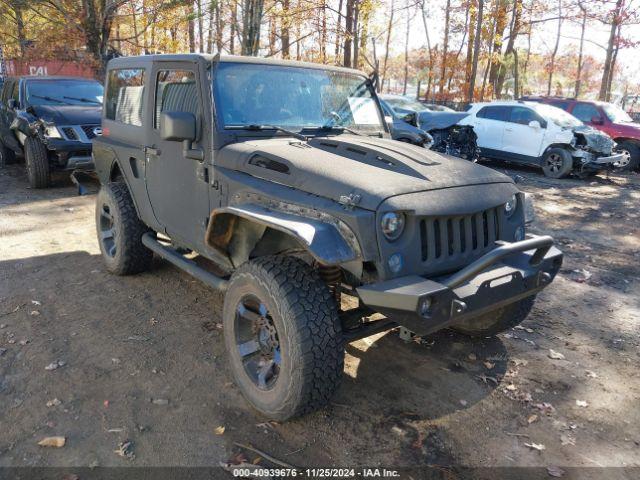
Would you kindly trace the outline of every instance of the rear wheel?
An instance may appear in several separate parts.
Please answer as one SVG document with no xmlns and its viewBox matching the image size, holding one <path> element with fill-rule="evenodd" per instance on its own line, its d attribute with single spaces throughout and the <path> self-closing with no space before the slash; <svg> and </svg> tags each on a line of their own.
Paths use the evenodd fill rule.
<svg viewBox="0 0 640 480">
<path fill-rule="evenodd" d="M 628 141 L 623 141 L 618 144 L 616 151 L 623 154 L 623 160 L 615 165 L 620 171 L 631 171 L 637 169 L 640 165 L 640 147 L 638 144 Z"/>
<path fill-rule="evenodd" d="M 284 420 L 316 410 L 327 403 L 339 385 L 343 373 L 344 351 L 341 327 L 336 306 L 330 291 L 315 271 L 300 259 L 292 257 L 269 256 L 247 262 L 232 275 L 224 303 L 223 319 L 226 348 L 231 372 L 238 387 L 252 406 L 265 415 L 276 420 Z"/>
<path fill-rule="evenodd" d="M 153 253 L 142 244 L 142 235 L 150 231 L 138 216 L 126 184 L 122 183 L 110 183 L 102 186 L 97 196 L 96 213 L 96 222 L 98 238 L 101 252 L 108 271 L 118 275 L 127 275 L 143 272 L 150 268 L 153 257 Z"/>
<path fill-rule="evenodd" d="M 494 311 L 488 312 L 482 315 L 465 320 L 451 327 L 454 330 L 469 336 L 491 336 L 514 327 L 519 324 L 527 317 L 531 310 L 535 301 L 535 295 L 513 303 Z"/>
<path fill-rule="evenodd" d="M 568 151 L 561 148 L 553 148 L 548 150 L 544 156 L 542 168 L 545 176 L 558 179 L 566 176 L 573 170 L 573 160 L 570 153 Z"/>
<path fill-rule="evenodd" d="M 50 184 L 50 169 L 48 155 L 46 147 L 38 138 L 32 137 L 27 137 L 24 144 L 26 169 L 31 188 L 47 188 Z"/>
</svg>

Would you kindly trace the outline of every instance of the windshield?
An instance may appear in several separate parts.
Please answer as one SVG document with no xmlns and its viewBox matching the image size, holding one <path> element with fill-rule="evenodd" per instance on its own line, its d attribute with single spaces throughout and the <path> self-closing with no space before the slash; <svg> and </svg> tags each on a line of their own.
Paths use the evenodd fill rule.
<svg viewBox="0 0 640 480">
<path fill-rule="evenodd" d="M 431 111 L 454 112 L 456 111 L 446 106 L 433 104 L 428 104 L 424 106 L 429 110 Z"/>
<path fill-rule="evenodd" d="M 330 70 L 258 64 L 222 63 L 218 65 L 213 83 L 217 114 L 224 128 L 268 125 L 288 128 L 294 130 L 340 127 L 375 132 L 384 131 L 381 116 L 367 79 L 363 76 Z"/>
<path fill-rule="evenodd" d="M 421 111 L 428 110 L 428 108 L 420 102 L 406 98 L 385 98 L 385 101 L 393 107 L 391 108 L 399 108 L 409 110 L 417 111 Z"/>
<path fill-rule="evenodd" d="M 97 106 L 102 104 L 103 96 L 103 86 L 96 81 L 90 80 L 60 79 L 53 80 L 35 80 L 26 82 L 26 100 L 29 105 L 72 105 Z"/>
<path fill-rule="evenodd" d="M 633 120 L 626 112 L 619 107 L 613 104 L 607 103 L 603 103 L 602 107 L 610 121 L 616 123 L 632 122 Z"/>
<path fill-rule="evenodd" d="M 547 120 L 551 121 L 557 125 L 564 128 L 578 127 L 584 125 L 580 120 L 560 108 L 545 104 L 538 104 L 534 106 L 536 111 Z"/>
</svg>

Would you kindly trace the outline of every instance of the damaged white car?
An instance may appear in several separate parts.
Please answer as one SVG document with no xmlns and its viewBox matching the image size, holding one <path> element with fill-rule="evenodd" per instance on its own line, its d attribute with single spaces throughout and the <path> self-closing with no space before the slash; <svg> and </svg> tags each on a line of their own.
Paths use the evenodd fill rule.
<svg viewBox="0 0 640 480">
<path fill-rule="evenodd" d="M 475 158 L 495 159 L 518 163 L 540 166 L 548 177 L 561 178 L 573 173 L 583 176 L 614 168 L 622 161 L 622 154 L 614 153 L 615 143 L 607 134 L 585 125 L 579 120 L 561 109 L 548 105 L 533 102 L 511 101 L 507 102 L 479 103 L 472 104 L 465 117 L 457 122 L 457 126 L 471 126 L 475 135 L 465 136 L 465 142 L 476 142 L 465 150 L 476 150 Z"/>
</svg>

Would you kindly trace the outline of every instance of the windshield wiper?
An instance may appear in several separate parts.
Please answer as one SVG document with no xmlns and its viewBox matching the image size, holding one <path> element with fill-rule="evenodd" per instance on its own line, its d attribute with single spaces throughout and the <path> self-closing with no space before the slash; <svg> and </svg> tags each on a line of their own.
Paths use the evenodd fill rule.
<svg viewBox="0 0 640 480">
<path fill-rule="evenodd" d="M 102 102 L 99 102 L 99 101 L 86 98 L 78 97 L 67 96 L 63 96 L 63 98 L 68 99 L 74 100 L 86 103 L 93 103 L 98 105 L 102 105 Z"/>
<path fill-rule="evenodd" d="M 31 97 L 43 99 L 47 101 L 52 101 L 64 104 L 69 105 L 69 103 L 64 101 L 64 100 L 59 99 L 48 96 L 44 96 L 33 94 L 32 95 L 28 95 Z"/>
<path fill-rule="evenodd" d="M 274 125 L 248 124 L 246 125 L 236 125 L 226 126 L 225 129 L 241 129 L 253 131 L 272 130 L 280 131 L 296 138 L 302 140 L 306 142 L 308 139 L 306 136 L 298 132 L 296 132 Z"/>
<path fill-rule="evenodd" d="M 319 130 L 328 131 L 338 130 L 339 131 L 345 131 L 354 135 L 361 136 L 366 136 L 366 135 L 362 133 L 347 127 L 341 126 L 336 126 L 328 125 L 329 124 L 318 127 Z"/>
</svg>

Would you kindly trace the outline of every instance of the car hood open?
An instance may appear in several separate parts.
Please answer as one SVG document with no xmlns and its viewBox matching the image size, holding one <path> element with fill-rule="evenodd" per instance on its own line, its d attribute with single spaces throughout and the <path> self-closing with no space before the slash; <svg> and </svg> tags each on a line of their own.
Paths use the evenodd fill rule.
<svg viewBox="0 0 640 480">
<path fill-rule="evenodd" d="M 468 185 L 495 183 L 513 183 L 510 177 L 468 161 L 447 156 L 416 146 L 385 139 L 343 134 L 332 137 L 315 137 L 306 142 L 289 138 L 276 138 L 249 140 L 228 145 L 222 148 L 216 156 L 216 164 L 220 167 L 242 172 L 309 193 L 341 202 L 345 197 L 358 198 L 356 206 L 374 211 L 384 200 L 397 195 Z"/>
<path fill-rule="evenodd" d="M 36 116 L 44 121 L 58 125 L 82 125 L 101 124 L 102 106 L 68 106 L 36 105 L 31 107 Z"/>
</svg>

